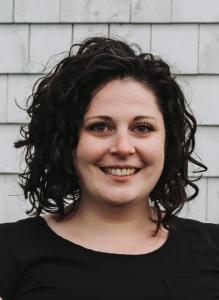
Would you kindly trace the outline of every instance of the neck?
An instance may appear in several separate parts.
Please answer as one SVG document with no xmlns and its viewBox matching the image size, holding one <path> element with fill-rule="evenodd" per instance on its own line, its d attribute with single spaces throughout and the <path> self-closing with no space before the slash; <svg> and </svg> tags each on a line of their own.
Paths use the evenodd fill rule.
<svg viewBox="0 0 219 300">
<path fill-rule="evenodd" d="M 49 218 L 49 225 L 56 233 L 64 238 L 84 247 L 92 250 L 110 253 L 131 254 L 143 254 L 154 251 L 163 245 L 169 233 L 161 229 L 155 238 L 152 234 L 156 228 L 156 224 L 151 221 L 150 217 L 155 218 L 153 211 L 147 200 L 138 201 L 124 205 L 111 205 L 104 203 L 104 205 L 99 203 L 95 205 L 91 201 L 81 198 L 74 212 L 59 222 L 51 221 L 51 215 Z M 70 207 L 65 210 L 71 209 Z"/>
<path fill-rule="evenodd" d="M 153 217 L 154 219 L 154 210 L 150 207 L 148 199 L 127 204 L 123 205 L 114 205 L 106 203 L 100 203 L 88 201 L 81 196 L 78 206 L 77 210 L 73 217 L 69 219 L 69 222 L 73 222 L 75 224 L 80 224 L 80 227 L 84 229 L 89 235 L 93 234 L 98 235 L 116 235 L 135 234 L 143 233 L 147 232 L 151 235 L 156 225 L 152 222 L 150 218 Z"/>
</svg>

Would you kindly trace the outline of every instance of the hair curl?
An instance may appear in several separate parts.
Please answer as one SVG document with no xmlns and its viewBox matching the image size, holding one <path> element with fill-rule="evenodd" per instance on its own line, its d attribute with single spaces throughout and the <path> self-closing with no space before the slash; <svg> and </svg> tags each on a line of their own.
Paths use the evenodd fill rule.
<svg viewBox="0 0 219 300">
<path fill-rule="evenodd" d="M 172 221 L 175 215 L 180 212 L 185 202 L 194 199 L 198 193 L 198 188 L 194 181 L 188 178 L 188 162 L 207 170 L 203 164 L 192 157 L 195 145 L 195 134 L 197 127 L 196 121 L 190 111 L 183 93 L 172 74 L 168 65 L 163 60 L 148 53 L 141 53 L 139 48 L 135 48 L 120 40 L 102 37 L 87 38 L 84 42 L 72 46 L 67 57 L 60 61 L 48 75 L 38 80 L 34 86 L 33 93 L 27 100 L 32 102 L 26 110 L 30 118 L 30 122 L 21 126 L 21 133 L 24 138 L 14 143 L 16 148 L 25 147 L 25 161 L 27 165 L 25 171 L 19 175 L 21 188 L 23 188 L 25 199 L 29 198 L 32 207 L 27 213 L 37 216 L 44 212 L 57 213 L 57 221 L 67 216 L 64 209 L 69 201 L 73 203 L 71 212 L 75 208 L 75 204 L 80 198 L 80 188 L 73 164 L 71 153 L 77 146 L 78 140 L 78 132 L 82 124 L 84 115 L 88 109 L 94 91 L 113 79 L 121 79 L 130 78 L 145 85 L 149 90 L 153 92 L 164 119 L 166 136 L 165 160 L 163 170 L 158 182 L 149 195 L 157 217 L 157 228 L 155 235 L 162 224 L 164 228 L 169 230 L 174 227 Z M 185 190 L 188 185 L 194 188 L 194 194 L 188 197 Z M 74 46 L 80 46 L 76 54 L 72 54 Z"/>
</svg>

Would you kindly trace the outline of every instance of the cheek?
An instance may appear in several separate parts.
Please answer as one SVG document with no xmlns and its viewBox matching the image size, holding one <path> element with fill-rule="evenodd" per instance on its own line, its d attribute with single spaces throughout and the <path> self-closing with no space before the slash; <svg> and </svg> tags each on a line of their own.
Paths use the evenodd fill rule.
<svg viewBox="0 0 219 300">
<path fill-rule="evenodd" d="M 79 170 L 85 167 L 89 170 L 89 167 L 92 166 L 100 160 L 104 155 L 106 151 L 104 143 L 97 142 L 88 137 L 80 140 L 73 156 L 73 158 L 75 169 Z"/>
<path fill-rule="evenodd" d="M 158 141 L 154 140 L 156 141 L 151 141 L 145 145 L 144 149 L 142 153 L 142 154 L 144 158 L 148 164 L 153 164 L 157 163 L 158 164 L 162 164 L 164 161 L 165 150 L 165 146 L 163 141 Z"/>
<path fill-rule="evenodd" d="M 164 154 L 159 151 L 159 153 L 154 151 L 155 152 L 150 152 L 145 155 L 145 158 L 146 166 L 148 166 L 155 175 L 155 173 L 160 174 L 162 172 L 164 164 Z"/>
</svg>

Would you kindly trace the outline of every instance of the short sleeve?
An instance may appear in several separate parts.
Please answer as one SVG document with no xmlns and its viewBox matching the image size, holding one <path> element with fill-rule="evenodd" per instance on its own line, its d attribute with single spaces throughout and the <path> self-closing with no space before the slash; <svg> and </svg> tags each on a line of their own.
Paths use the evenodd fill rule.
<svg viewBox="0 0 219 300">
<path fill-rule="evenodd" d="M 219 251 L 219 224 L 208 224 L 209 226 L 208 225 L 208 230 L 206 234 L 209 236 L 211 244 L 214 245 Z"/>
<path fill-rule="evenodd" d="M 15 272 L 13 264 L 11 257 L 10 251 L 3 239 L 0 236 L 0 297 L 4 300 L 8 300 L 12 299 L 12 295 L 14 288 L 14 282 Z"/>
</svg>

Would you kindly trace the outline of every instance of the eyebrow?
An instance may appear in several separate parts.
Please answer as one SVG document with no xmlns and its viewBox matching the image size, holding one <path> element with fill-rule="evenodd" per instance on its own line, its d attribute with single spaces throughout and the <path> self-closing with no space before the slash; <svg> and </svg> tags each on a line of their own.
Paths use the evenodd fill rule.
<svg viewBox="0 0 219 300">
<path fill-rule="evenodd" d="M 138 121 L 146 118 L 147 119 L 152 119 L 156 120 L 156 118 L 152 116 L 148 116 L 140 115 L 141 116 L 136 116 L 134 119 L 134 121 Z"/>
<path fill-rule="evenodd" d="M 89 117 L 85 119 L 85 121 L 89 121 L 88 120 L 97 118 L 103 120 L 108 121 L 112 121 L 113 119 L 109 116 L 92 116 L 94 117 Z M 142 115 L 134 117 L 133 121 L 138 121 L 144 119 L 152 119 L 156 120 L 157 119 L 152 116 L 149 116 Z"/>
</svg>

